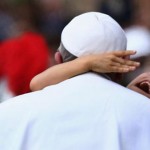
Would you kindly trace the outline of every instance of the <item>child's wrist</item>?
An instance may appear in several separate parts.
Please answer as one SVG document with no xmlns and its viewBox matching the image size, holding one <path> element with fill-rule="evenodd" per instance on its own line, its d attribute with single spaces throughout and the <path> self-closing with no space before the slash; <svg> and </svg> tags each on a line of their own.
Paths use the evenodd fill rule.
<svg viewBox="0 0 150 150">
<path fill-rule="evenodd" d="M 83 60 L 84 68 L 85 72 L 91 71 L 92 69 L 92 62 L 93 60 L 91 56 L 85 56 Z"/>
</svg>

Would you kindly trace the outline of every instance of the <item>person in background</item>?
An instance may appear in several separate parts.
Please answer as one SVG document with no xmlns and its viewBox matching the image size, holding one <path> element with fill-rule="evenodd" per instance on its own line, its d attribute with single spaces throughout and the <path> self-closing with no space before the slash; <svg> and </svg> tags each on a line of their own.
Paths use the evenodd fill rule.
<svg viewBox="0 0 150 150">
<path fill-rule="evenodd" d="M 132 60 L 139 61 L 141 62 L 141 67 L 140 67 L 135 71 L 131 73 L 129 73 L 124 82 L 125 85 L 129 84 L 134 78 L 145 72 L 149 72 L 150 70 L 149 71 L 150 63 L 149 65 L 150 53 L 150 32 L 146 28 L 138 26 L 133 26 L 129 28 L 125 30 L 125 31 L 127 38 L 127 49 L 136 49 L 137 52 L 136 55 L 132 56 L 131 57 Z"/>
<path fill-rule="evenodd" d="M 3 79 L 3 86 L 5 90 L 3 92 L 3 96 L 1 97 L 1 101 L 5 100 L 13 96 L 15 96 L 23 94 L 30 92 L 29 85 L 31 79 L 37 74 L 43 71 L 49 67 L 50 65 L 50 55 L 48 47 L 45 40 L 40 34 L 31 32 L 27 32 L 25 33 L 24 33 L 18 37 L 7 40 L 3 42 L 0 48 L 0 50 L 3 54 L 1 60 L 3 60 L 3 75 L 2 73 Z M 10 96 L 7 95 L 9 94 Z"/>
<path fill-rule="evenodd" d="M 141 62 L 141 66 L 131 73 L 131 72 L 127 75 L 123 83 L 129 88 L 138 92 L 150 98 L 150 83 L 150 73 L 149 75 L 150 69 L 150 32 L 146 27 L 137 25 L 135 25 L 126 29 L 125 31 L 127 38 L 128 42 L 127 43 L 127 49 L 135 49 L 137 50 L 137 54 L 131 57 L 132 60 Z"/>
<path fill-rule="evenodd" d="M 39 32 L 35 22 L 35 18 L 33 15 L 33 9 L 29 3 L 33 3 L 28 1 L 16 2 L 18 1 L 8 2 L 2 1 L 0 3 L 4 4 L 3 8 L 6 8 L 5 12 L 7 12 L 12 20 L 9 25 L 9 29 L 8 27 L 3 28 L 5 29 L 4 32 L 7 28 L 7 38 L 6 38 L 1 42 L 0 49 L 1 59 L 0 57 L 1 64 L 0 69 L 2 73 L 1 72 L 0 97 L 0 101 L 4 101 L 12 97 L 16 96 L 30 92 L 29 84 L 31 79 L 37 74 L 43 71 L 52 65 L 52 49 L 50 45 L 48 45 L 47 41 L 43 34 Z M 7 17 L 5 21 L 7 21 L 9 17 Z M 8 7 L 4 7 L 8 5 Z"/>
</svg>

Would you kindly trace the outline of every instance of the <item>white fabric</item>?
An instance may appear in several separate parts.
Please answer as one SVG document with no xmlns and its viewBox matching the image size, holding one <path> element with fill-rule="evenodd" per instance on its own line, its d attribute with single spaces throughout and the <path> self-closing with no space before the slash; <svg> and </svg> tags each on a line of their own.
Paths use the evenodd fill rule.
<svg viewBox="0 0 150 150">
<path fill-rule="evenodd" d="M 126 39 L 125 34 L 121 27 L 120 26 L 114 19 L 107 15 L 102 13 L 96 12 L 89 12 L 80 15 L 71 20 L 71 21 L 63 30 L 61 36 L 61 41 L 66 49 L 72 54 L 78 57 L 81 56 L 92 54 L 96 54 L 114 50 L 126 50 Z"/>
<path fill-rule="evenodd" d="M 132 26 L 130 27 L 125 30 L 127 38 L 127 49 L 130 50 L 135 50 L 138 52 L 134 55 L 130 57 L 135 59 L 143 56 L 147 56 L 150 55 L 150 31 L 144 27 L 136 26 Z"/>
<path fill-rule="evenodd" d="M 17 97 L 0 104 L 0 150 L 150 150 L 150 103 L 149 99 L 141 95 L 116 84 L 95 74 L 87 73 L 88 74 L 81 75 L 65 81 L 57 85 L 48 87 L 41 91 L 35 92 Z"/>
<path fill-rule="evenodd" d="M 2 102 L 11 98 L 15 96 L 14 95 L 13 92 L 9 90 L 7 81 L 4 77 L 4 79 L 1 79 L 0 84 L 0 102 Z"/>
</svg>

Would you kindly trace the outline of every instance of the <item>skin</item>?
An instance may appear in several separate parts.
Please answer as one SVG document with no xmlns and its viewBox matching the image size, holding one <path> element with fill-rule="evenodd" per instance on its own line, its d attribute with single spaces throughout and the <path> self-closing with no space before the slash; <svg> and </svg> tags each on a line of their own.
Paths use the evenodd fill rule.
<svg viewBox="0 0 150 150">
<path fill-rule="evenodd" d="M 63 63 L 62 62 L 62 58 L 60 53 L 58 51 L 55 55 L 55 59 L 58 64 L 50 68 L 39 74 L 32 79 L 30 83 L 30 88 L 33 92 L 34 91 L 40 90 L 50 85 L 56 84 L 72 77 L 86 72 L 92 71 L 100 73 L 113 73 L 111 72 L 120 73 L 126 73 L 135 70 L 140 64 L 140 63 L 126 59 L 125 58 L 135 54 L 137 52 L 135 51 L 117 51 L 113 52 L 109 52 L 101 54 L 92 55 L 81 57 L 69 62 Z"/>
<path fill-rule="evenodd" d="M 127 86 L 128 88 L 137 92 L 149 98 L 150 98 L 150 72 L 145 72 L 147 73 L 143 73 L 137 77 Z"/>
</svg>

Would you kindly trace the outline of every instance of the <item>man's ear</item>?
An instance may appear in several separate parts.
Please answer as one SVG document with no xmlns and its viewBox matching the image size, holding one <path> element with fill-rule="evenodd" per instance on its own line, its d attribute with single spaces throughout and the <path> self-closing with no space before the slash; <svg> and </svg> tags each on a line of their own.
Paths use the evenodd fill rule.
<svg viewBox="0 0 150 150">
<path fill-rule="evenodd" d="M 55 60 L 57 64 L 63 63 L 63 61 L 62 56 L 60 52 L 56 52 L 54 58 L 55 56 Z"/>
</svg>

